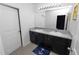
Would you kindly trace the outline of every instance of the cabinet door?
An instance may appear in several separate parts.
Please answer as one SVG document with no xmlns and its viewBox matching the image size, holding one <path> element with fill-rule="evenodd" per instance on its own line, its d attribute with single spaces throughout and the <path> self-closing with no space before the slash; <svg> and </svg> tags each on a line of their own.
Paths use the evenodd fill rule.
<svg viewBox="0 0 79 59">
<path fill-rule="evenodd" d="M 45 35 L 44 43 L 44 47 L 48 48 L 46 49 L 52 49 L 50 48 L 51 46 L 50 42 L 51 44 L 50 40 L 51 41 L 48 37 L 48 35 Z"/>
<path fill-rule="evenodd" d="M 56 44 L 55 42 L 56 42 L 55 38 L 52 36 L 48 36 L 49 43 L 52 50 L 53 50 L 53 49 Z"/>
<path fill-rule="evenodd" d="M 72 42 L 68 39 L 57 37 L 53 36 L 49 36 L 50 40 L 51 39 L 50 43 L 51 41 L 51 47 L 53 52 L 63 55 L 69 54 L 69 50 L 66 48 L 70 47 L 70 42 Z"/>
<path fill-rule="evenodd" d="M 43 47 L 44 39 L 44 34 L 31 31 L 30 32 L 30 38 L 31 42 L 36 43 L 34 44 L 42 45 Z"/>
<path fill-rule="evenodd" d="M 31 42 L 36 44 L 37 43 L 35 39 L 35 37 L 36 33 L 31 31 L 28 33 L 30 34 L 30 38 Z"/>
<path fill-rule="evenodd" d="M 44 46 L 45 35 L 41 33 L 37 33 L 37 35 L 35 35 L 35 39 L 38 45 L 40 46 Z"/>
</svg>

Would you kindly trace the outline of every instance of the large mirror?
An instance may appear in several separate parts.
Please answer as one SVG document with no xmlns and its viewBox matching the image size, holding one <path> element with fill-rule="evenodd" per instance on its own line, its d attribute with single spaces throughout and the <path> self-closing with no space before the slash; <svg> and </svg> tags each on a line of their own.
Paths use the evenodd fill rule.
<svg viewBox="0 0 79 59">
<path fill-rule="evenodd" d="M 53 9 L 51 10 L 45 11 L 45 27 L 47 28 L 54 29 L 67 30 L 68 19 L 68 15 L 71 9 L 71 7 L 60 7 L 62 8 L 58 8 L 54 10 Z"/>
</svg>

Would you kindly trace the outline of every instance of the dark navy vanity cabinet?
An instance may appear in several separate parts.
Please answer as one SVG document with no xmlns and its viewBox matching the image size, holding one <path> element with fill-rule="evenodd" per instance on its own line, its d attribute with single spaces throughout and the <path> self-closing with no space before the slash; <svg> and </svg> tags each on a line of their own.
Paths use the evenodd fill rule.
<svg viewBox="0 0 79 59">
<path fill-rule="evenodd" d="M 38 45 L 40 44 L 45 47 L 58 54 L 63 55 L 67 55 L 71 52 L 68 50 L 68 46 L 69 48 L 71 45 L 71 39 L 59 37 L 46 34 L 42 33 L 35 32 L 33 31 L 29 31 L 30 35 L 30 39 L 32 43 L 34 43 Z"/>
</svg>

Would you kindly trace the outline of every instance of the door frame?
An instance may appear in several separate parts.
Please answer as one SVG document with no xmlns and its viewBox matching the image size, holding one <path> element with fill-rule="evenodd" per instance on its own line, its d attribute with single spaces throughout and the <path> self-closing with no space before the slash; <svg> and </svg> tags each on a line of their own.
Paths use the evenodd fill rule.
<svg viewBox="0 0 79 59">
<path fill-rule="evenodd" d="M 20 34 L 21 46 L 23 46 L 22 37 L 21 25 L 20 18 L 19 8 L 14 7 L 9 5 L 3 4 L 5 3 L 0 3 L 0 5 L 11 8 L 17 10 L 18 16 L 18 17 L 19 29 Z"/>
</svg>

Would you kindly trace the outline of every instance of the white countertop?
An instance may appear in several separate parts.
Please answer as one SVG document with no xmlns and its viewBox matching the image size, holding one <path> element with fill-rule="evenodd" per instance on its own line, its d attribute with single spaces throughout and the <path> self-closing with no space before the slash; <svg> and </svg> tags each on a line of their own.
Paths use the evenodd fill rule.
<svg viewBox="0 0 79 59">
<path fill-rule="evenodd" d="M 71 34 L 67 31 L 61 30 L 50 29 L 40 28 L 31 28 L 30 30 L 35 32 L 42 33 L 55 36 L 61 37 L 65 38 L 72 39 L 72 38 Z"/>
</svg>

